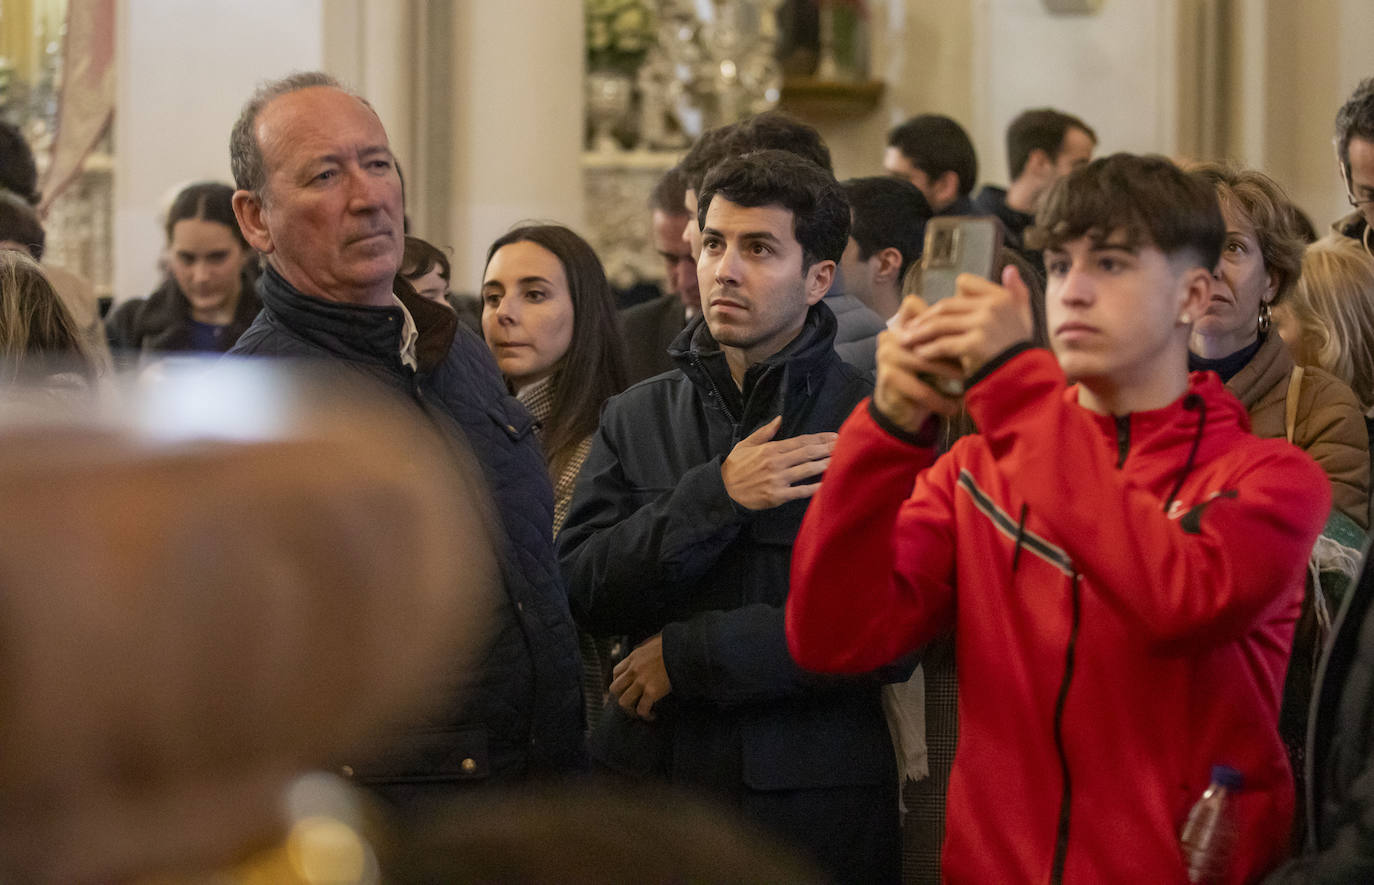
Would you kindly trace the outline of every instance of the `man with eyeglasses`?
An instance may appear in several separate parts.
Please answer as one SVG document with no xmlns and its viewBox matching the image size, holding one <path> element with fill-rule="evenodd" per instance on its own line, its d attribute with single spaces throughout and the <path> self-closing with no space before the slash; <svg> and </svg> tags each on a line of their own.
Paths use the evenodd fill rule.
<svg viewBox="0 0 1374 885">
<path fill-rule="evenodd" d="M 1374 76 L 1362 81 L 1338 112 L 1335 123 L 1335 141 L 1341 173 L 1346 186 L 1348 200 L 1355 211 L 1335 222 L 1332 227 L 1336 232 L 1361 242 L 1367 251 L 1374 255 L 1374 234 L 1370 234 L 1374 221 Z"/>
</svg>

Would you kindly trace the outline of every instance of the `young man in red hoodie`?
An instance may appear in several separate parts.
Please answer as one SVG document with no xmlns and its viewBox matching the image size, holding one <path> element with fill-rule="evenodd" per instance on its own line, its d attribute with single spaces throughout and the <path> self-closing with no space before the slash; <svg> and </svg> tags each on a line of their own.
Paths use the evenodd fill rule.
<svg viewBox="0 0 1374 885">
<path fill-rule="evenodd" d="M 804 668 L 836 672 L 869 671 L 953 628 L 958 662 L 960 743 L 949 785 L 943 871 L 948 881 L 1184 882 L 1187 872 L 1178 837 L 1189 809 L 1205 790 L 1214 763 L 1236 768 L 1246 780 L 1233 809 L 1239 835 L 1225 881 L 1249 881 L 1279 861 L 1287 849 L 1294 800 L 1291 775 L 1275 724 L 1308 553 L 1330 509 L 1330 490 L 1321 472 L 1304 454 L 1282 441 L 1253 438 L 1244 409 L 1213 373 L 1187 373 L 1188 326 L 1205 310 L 1226 230 L 1214 194 L 1162 158 L 1118 155 L 1093 162 L 1057 183 L 1037 219 L 1045 238 L 1048 325 L 1054 354 L 1031 347 L 1027 290 L 1012 268 L 999 284 L 961 276 L 956 295 L 924 311 L 910 300 L 879 346 L 876 392 L 844 424 L 829 469 L 796 541 L 786 619 L 790 652 Z M 964 406 L 981 431 L 936 459 L 937 418 L 959 407 L 920 380 L 927 373 L 966 378 Z"/>
</svg>

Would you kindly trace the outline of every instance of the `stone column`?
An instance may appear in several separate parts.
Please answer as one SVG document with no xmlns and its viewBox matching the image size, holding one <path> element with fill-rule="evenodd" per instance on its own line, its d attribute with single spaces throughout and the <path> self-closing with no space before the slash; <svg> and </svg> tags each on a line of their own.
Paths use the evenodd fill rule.
<svg viewBox="0 0 1374 885">
<path fill-rule="evenodd" d="M 584 216 L 580 159 L 583 129 L 583 20 L 581 3 L 540 0 L 506 0 L 502 3 L 464 2 L 453 4 L 451 49 L 452 87 L 449 99 L 452 116 L 452 148 L 448 161 L 450 182 L 448 216 L 454 250 L 452 287 L 455 292 L 476 293 L 488 244 L 518 221 L 533 219 L 558 221 L 581 231 Z"/>
</svg>

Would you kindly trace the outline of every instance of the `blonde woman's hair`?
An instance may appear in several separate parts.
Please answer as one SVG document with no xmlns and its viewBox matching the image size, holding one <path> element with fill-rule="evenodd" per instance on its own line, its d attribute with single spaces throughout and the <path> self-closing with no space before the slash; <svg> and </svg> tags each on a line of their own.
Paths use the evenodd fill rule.
<svg viewBox="0 0 1374 885">
<path fill-rule="evenodd" d="M 1300 339 L 1295 350 L 1300 362 L 1320 367 L 1339 378 L 1352 388 L 1365 411 L 1374 406 L 1374 259 L 1353 240 L 1343 236 L 1327 236 L 1307 248 L 1302 261 L 1301 274 L 1290 295 L 1288 306 L 1300 330 Z"/>
<path fill-rule="evenodd" d="M 91 380 L 96 376 L 96 361 L 74 319 L 38 265 L 28 255 L 16 250 L 0 249 L 0 381 L 6 382 L 58 372 L 75 372 Z"/>
</svg>

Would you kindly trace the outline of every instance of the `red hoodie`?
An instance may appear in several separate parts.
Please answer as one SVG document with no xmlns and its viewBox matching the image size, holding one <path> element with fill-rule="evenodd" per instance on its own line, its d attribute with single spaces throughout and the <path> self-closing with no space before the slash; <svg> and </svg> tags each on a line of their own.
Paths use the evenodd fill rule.
<svg viewBox="0 0 1374 885">
<path fill-rule="evenodd" d="M 1240 834 L 1228 882 L 1251 881 L 1280 861 L 1287 851 L 1293 808 L 1293 785 L 1276 720 L 1307 559 L 1330 508 L 1329 482 L 1309 457 L 1283 441 L 1253 438 L 1244 409 L 1211 372 L 1194 374 L 1186 395 L 1165 408 L 1117 418 L 1084 410 L 1049 352 L 1031 349 L 1014 357 L 968 390 L 965 407 L 984 433 L 960 440 L 945 458 L 884 431 L 863 403 L 844 424 L 833 458 L 795 543 L 786 620 L 790 650 L 802 667 L 829 672 L 868 672 L 954 627 L 959 683 L 959 742 L 947 797 L 943 874 L 951 882 L 1185 882 L 1186 874 L 1178 838 L 1187 812 L 1208 784 L 1212 764 L 1228 764 L 1246 777 L 1235 811 Z"/>
</svg>

